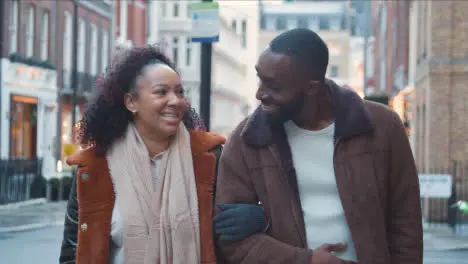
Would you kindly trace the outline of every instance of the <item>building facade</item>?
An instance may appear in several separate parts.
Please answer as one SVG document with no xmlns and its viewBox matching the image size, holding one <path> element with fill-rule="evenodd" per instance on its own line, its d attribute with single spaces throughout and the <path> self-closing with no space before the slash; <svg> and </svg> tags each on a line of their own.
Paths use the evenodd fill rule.
<svg viewBox="0 0 468 264">
<path fill-rule="evenodd" d="M 72 143 L 72 90 L 71 78 L 73 50 L 76 46 L 77 58 L 77 121 L 84 105 L 94 86 L 95 77 L 102 72 L 109 60 L 111 37 L 112 1 L 77 1 L 78 9 L 78 26 L 77 39 L 73 40 L 74 2 L 70 0 L 57 1 L 7 0 L 1 2 L 4 18 L 2 31 L 1 82 L 0 153 L 1 158 L 41 159 L 43 163 L 43 174 L 46 178 L 56 175 L 56 160 L 63 158 L 62 145 Z"/>
<path fill-rule="evenodd" d="M 327 2 L 325 1 L 299 1 L 295 2 L 286 2 L 281 4 L 264 2 L 260 7 L 261 17 L 261 30 L 258 50 L 261 52 L 275 36 L 286 30 L 297 28 L 308 28 L 318 33 L 328 46 L 330 55 L 327 73 L 327 77 L 342 85 L 347 85 L 353 77 L 350 72 L 351 66 L 353 63 L 350 50 L 353 37 L 350 31 L 350 18 L 348 4 L 346 1 Z"/>
<path fill-rule="evenodd" d="M 128 48 L 137 45 L 142 45 L 146 44 L 149 32 L 148 31 L 148 18 L 149 20 L 148 11 L 148 0 L 135 0 L 131 1 L 127 0 L 114 1 L 114 27 L 115 47 L 116 49 L 123 48 Z"/>
<path fill-rule="evenodd" d="M 2 114 L 0 118 L 0 159 L 43 159 L 43 174 L 48 175 L 55 171 L 57 131 L 58 96 L 57 71 L 54 62 L 57 55 L 55 49 L 59 44 L 55 43 L 53 26 L 55 7 L 51 1 L 14 1 L 9 0 L 0 2 L 3 12 L 2 42 L 0 89 L 0 110 Z"/>
<path fill-rule="evenodd" d="M 406 85 L 408 74 L 408 59 L 409 19 L 409 11 L 410 1 L 372 1 L 372 12 L 373 30 L 372 34 L 375 38 L 374 45 L 374 57 L 375 73 L 374 77 L 376 83 L 373 90 L 368 92 L 372 94 L 386 94 L 391 98 L 404 88 Z"/>
<path fill-rule="evenodd" d="M 468 61 L 465 57 L 468 53 L 468 35 L 463 33 L 468 31 L 468 19 L 462 14 L 468 10 L 468 3 L 463 1 L 412 1 L 411 5 L 410 42 L 410 75 L 409 88 L 414 88 L 412 106 L 415 154 L 419 169 L 424 172 L 439 171 L 443 168 L 448 172 L 460 175 L 457 171 L 468 163 L 468 112 L 467 108 L 468 96 Z"/>
<path fill-rule="evenodd" d="M 73 60 L 73 53 L 76 52 L 76 68 L 77 72 L 76 91 L 76 96 L 75 121 L 79 120 L 86 104 L 94 89 L 97 76 L 103 72 L 107 66 L 110 58 L 112 35 L 113 1 L 91 1 L 83 0 L 75 2 L 71 0 L 65 0 L 61 1 L 54 1 L 56 17 L 55 30 L 55 43 L 60 43 L 55 49 L 57 55 L 54 62 L 58 70 L 58 86 L 60 90 L 59 107 L 59 121 L 61 125 L 58 131 L 60 138 L 58 142 L 59 158 L 64 158 L 63 146 L 67 144 L 74 144 L 72 129 L 73 99 L 73 86 L 72 82 Z M 76 39 L 74 39 L 74 19 L 76 19 L 77 26 Z M 74 14 L 74 4 L 77 4 L 78 14 Z"/>
</svg>

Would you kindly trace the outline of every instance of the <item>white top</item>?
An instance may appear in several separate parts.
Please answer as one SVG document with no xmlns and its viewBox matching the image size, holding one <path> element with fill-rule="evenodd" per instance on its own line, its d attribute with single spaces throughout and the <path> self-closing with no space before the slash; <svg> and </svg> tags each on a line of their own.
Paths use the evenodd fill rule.
<svg viewBox="0 0 468 264">
<path fill-rule="evenodd" d="M 111 222 L 111 233 L 110 231 L 111 239 L 110 253 L 109 264 L 124 264 L 124 228 L 123 221 L 117 203 L 114 204 Z M 164 152 L 159 154 L 158 154 L 151 159 L 151 165 L 153 180 L 154 185 L 156 189 L 158 175 L 159 175 L 159 167 Z M 131 188 L 131 186 L 128 187 Z"/>
<path fill-rule="evenodd" d="M 337 188 L 333 163 L 334 144 L 333 139 L 335 126 L 333 124 L 323 130 L 317 131 L 313 131 L 301 129 L 291 121 L 284 124 L 289 143 L 296 172 L 299 192 L 304 218 L 308 247 L 314 249 L 325 243 L 346 243 L 347 247 L 345 251 L 334 254 L 343 259 L 353 261 L 357 261 L 354 245 L 351 236 Z"/>
</svg>

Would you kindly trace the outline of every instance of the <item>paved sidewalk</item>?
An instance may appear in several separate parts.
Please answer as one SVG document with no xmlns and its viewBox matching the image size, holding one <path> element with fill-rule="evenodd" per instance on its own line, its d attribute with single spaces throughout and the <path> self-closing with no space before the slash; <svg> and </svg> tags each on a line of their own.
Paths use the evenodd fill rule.
<svg viewBox="0 0 468 264">
<path fill-rule="evenodd" d="M 46 203 L 45 201 L 29 202 L 14 204 L 0 207 L 0 233 L 24 231 L 52 226 L 59 226 L 63 225 L 64 221 L 66 206 L 66 201 Z M 464 250 L 468 250 L 468 232 L 462 235 L 453 233 L 452 230 L 445 225 L 424 227 L 424 244 L 425 250 L 432 251 Z"/>
<path fill-rule="evenodd" d="M 66 206 L 66 201 L 56 202 L 34 204 L 12 207 L 0 210 L 0 233 L 23 231 L 51 226 L 63 225 L 64 221 Z"/>
<path fill-rule="evenodd" d="M 456 234 L 449 228 L 445 226 L 440 226 L 438 227 L 434 227 L 424 228 L 424 245 L 425 249 L 430 250 L 442 251 L 453 250 L 468 250 L 468 234 Z"/>
</svg>

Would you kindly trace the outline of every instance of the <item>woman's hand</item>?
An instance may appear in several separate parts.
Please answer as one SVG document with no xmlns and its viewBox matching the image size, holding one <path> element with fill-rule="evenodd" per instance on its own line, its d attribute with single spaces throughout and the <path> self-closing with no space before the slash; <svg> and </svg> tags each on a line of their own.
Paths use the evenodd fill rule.
<svg viewBox="0 0 468 264">
<path fill-rule="evenodd" d="M 248 204 L 217 204 L 216 207 L 222 211 L 214 217 L 213 222 L 216 234 L 218 235 L 220 240 L 235 242 L 242 240 L 256 233 L 264 231 L 267 225 L 267 221 L 262 207 L 258 205 Z"/>
</svg>

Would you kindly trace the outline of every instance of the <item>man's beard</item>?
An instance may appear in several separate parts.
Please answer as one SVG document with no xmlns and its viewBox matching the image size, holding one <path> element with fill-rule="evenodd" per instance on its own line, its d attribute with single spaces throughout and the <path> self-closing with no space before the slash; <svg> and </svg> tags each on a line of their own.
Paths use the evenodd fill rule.
<svg viewBox="0 0 468 264">
<path fill-rule="evenodd" d="M 304 104 L 305 99 L 305 95 L 301 94 L 295 98 L 295 99 L 288 103 L 280 106 L 279 110 L 276 113 L 268 115 L 268 121 L 271 125 L 275 126 L 278 125 L 282 125 L 286 122 L 294 118 L 301 110 Z"/>
</svg>

